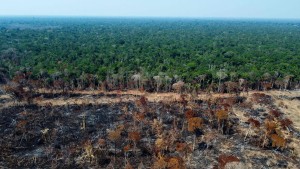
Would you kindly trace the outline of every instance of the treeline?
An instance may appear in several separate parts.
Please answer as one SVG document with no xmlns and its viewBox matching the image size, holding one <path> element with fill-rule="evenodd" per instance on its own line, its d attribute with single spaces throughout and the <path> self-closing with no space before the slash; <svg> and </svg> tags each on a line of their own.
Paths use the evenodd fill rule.
<svg viewBox="0 0 300 169">
<path fill-rule="evenodd" d="M 127 19 L 104 18 L 0 18 L 0 68 L 1 66 L 0 81 L 22 75 L 44 87 L 69 89 L 104 88 L 108 90 L 137 88 L 152 91 L 171 91 L 172 85 L 183 81 L 185 90 L 204 90 L 209 89 L 214 91 L 225 92 L 230 91 L 226 85 L 236 85 L 240 87 L 241 80 L 247 83 L 248 88 L 261 90 L 270 88 L 287 89 L 298 88 L 300 79 L 300 23 L 296 21 L 260 21 L 226 20 L 164 19 Z"/>
<path fill-rule="evenodd" d="M 116 74 L 112 76 L 107 76 L 105 80 L 101 80 L 97 75 L 89 74 L 83 74 L 79 77 L 71 78 L 67 72 L 62 73 L 60 74 L 50 75 L 45 72 L 41 72 L 37 79 L 29 70 L 17 71 L 16 75 L 10 80 L 3 75 L 2 78 L 4 83 L 11 87 L 26 89 L 32 91 L 32 92 L 43 88 L 48 89 L 68 91 L 73 90 L 101 90 L 105 91 L 120 90 L 128 90 L 132 89 L 150 92 L 187 92 L 189 93 L 194 92 L 198 93 L 203 91 L 210 92 L 231 93 L 248 92 L 248 90 L 263 90 L 278 89 L 282 90 L 295 89 L 299 89 L 299 82 L 293 81 L 293 76 L 286 76 L 282 81 L 266 74 L 264 79 L 260 81 L 252 82 L 242 78 L 232 81 L 228 77 L 224 69 L 217 72 L 218 80 L 215 81 L 206 75 L 202 75 L 190 82 L 186 82 L 176 75 L 171 77 L 167 75 L 161 74 L 152 77 L 148 77 L 141 73 L 130 75 L 123 74 L 121 75 Z"/>
</svg>

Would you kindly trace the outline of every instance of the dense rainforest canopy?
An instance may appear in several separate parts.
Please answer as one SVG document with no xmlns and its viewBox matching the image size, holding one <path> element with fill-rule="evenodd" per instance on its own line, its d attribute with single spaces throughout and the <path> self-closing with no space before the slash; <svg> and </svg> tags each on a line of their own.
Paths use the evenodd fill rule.
<svg viewBox="0 0 300 169">
<path fill-rule="evenodd" d="M 216 82 L 221 79 L 236 81 L 240 78 L 256 81 L 272 79 L 282 79 L 287 76 L 292 77 L 294 81 L 300 81 L 300 21 L 258 20 L 241 20 L 177 19 L 139 18 L 16 18 L 4 18 L 0 19 L 0 64 L 1 70 L 6 71 L 11 78 L 17 70 L 27 69 L 31 71 L 34 78 L 39 78 L 43 73 L 52 76 L 63 76 L 65 81 L 87 74 L 94 74 L 100 81 L 118 75 L 130 77 L 138 73 L 146 77 L 152 78 L 157 75 L 164 75 L 172 78 L 175 76 L 186 82 L 190 82 L 204 74 L 207 80 Z"/>
</svg>

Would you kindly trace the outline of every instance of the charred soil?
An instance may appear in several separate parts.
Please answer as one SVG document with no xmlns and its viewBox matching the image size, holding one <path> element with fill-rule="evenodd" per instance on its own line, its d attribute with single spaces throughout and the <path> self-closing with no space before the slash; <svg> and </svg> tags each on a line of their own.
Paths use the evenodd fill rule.
<svg viewBox="0 0 300 169">
<path fill-rule="evenodd" d="M 300 109 L 299 92 L 284 92 L 280 91 L 260 92 L 252 92 L 240 95 L 202 94 L 193 97 L 188 94 L 163 93 L 153 94 L 130 91 L 125 93 L 115 93 L 91 92 L 87 91 L 64 94 L 58 92 L 54 94 L 45 92 L 36 94 L 32 104 L 14 102 L 12 98 L 1 94 L 0 101 L 0 167 L 8 168 L 160 168 L 180 169 L 185 168 L 267 168 L 299 168 L 300 160 L 300 140 L 299 117 Z"/>
</svg>

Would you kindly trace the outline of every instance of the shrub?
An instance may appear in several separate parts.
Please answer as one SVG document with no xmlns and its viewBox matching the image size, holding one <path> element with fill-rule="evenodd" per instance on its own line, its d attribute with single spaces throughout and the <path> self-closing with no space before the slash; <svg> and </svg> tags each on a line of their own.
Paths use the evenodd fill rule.
<svg viewBox="0 0 300 169">
<path fill-rule="evenodd" d="M 192 117 L 194 118 L 190 118 L 188 121 L 188 131 L 193 132 L 197 129 L 201 128 L 203 124 L 203 119 L 202 119 L 198 117 Z"/>
<path fill-rule="evenodd" d="M 282 149 L 284 148 L 286 144 L 286 140 L 282 137 L 276 134 L 273 134 L 271 135 L 272 147 L 282 148 Z"/>
</svg>

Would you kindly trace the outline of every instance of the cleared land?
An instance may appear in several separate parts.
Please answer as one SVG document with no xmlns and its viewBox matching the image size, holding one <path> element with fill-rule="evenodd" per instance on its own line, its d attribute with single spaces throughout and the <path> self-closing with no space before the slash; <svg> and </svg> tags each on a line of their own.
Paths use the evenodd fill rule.
<svg viewBox="0 0 300 169">
<path fill-rule="evenodd" d="M 2 150 L 0 154 L 0 166 L 9 168 L 22 167 L 36 168 L 43 167 L 61 168 L 66 167 L 87 168 L 121 168 L 125 167 L 142 168 L 225 168 L 259 168 L 263 167 L 272 168 L 300 168 L 300 91 L 272 91 L 262 92 L 252 91 L 248 94 L 243 93 L 239 96 L 228 94 L 208 94 L 204 93 L 197 95 L 169 93 L 147 93 L 136 91 L 119 92 L 83 91 L 75 91 L 64 94 L 58 91 L 51 91 L 40 90 L 32 104 L 17 103 L 7 95 L 0 95 L 0 145 Z M 283 124 L 285 119 L 290 119 L 290 123 Z M 275 135 L 279 137 L 275 140 Z"/>
</svg>

